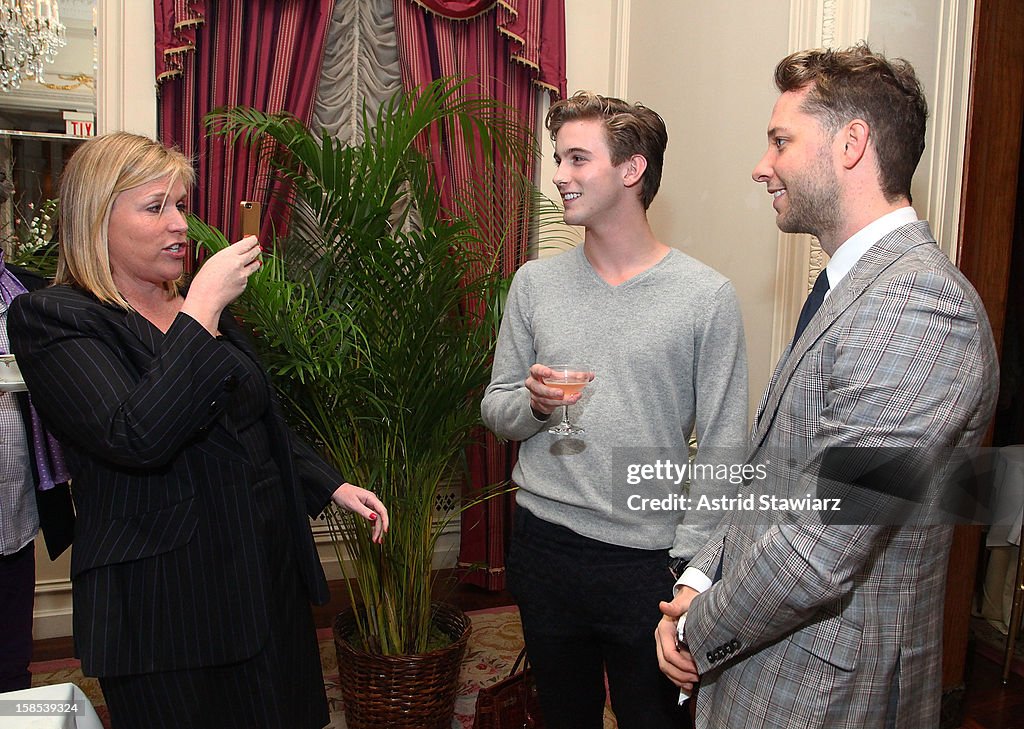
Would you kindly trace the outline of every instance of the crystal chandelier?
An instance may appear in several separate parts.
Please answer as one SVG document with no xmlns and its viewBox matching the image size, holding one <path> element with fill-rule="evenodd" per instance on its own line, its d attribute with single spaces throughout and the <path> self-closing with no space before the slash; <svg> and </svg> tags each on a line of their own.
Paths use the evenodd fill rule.
<svg viewBox="0 0 1024 729">
<path fill-rule="evenodd" d="M 43 81 L 43 62 L 52 63 L 59 48 L 66 45 L 66 29 L 59 19 L 57 0 L 0 0 L 0 90 L 7 91 L 19 88 L 23 78 L 34 78 L 38 81 Z"/>
</svg>

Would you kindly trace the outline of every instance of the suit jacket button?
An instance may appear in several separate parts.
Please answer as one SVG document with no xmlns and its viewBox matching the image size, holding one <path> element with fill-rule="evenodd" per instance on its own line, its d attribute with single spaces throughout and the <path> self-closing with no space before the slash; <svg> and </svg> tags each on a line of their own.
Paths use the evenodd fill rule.
<svg viewBox="0 0 1024 729">
<path fill-rule="evenodd" d="M 716 658 L 715 660 L 714 654 L 710 651 L 706 654 L 708 662 L 715 662 Z"/>
<path fill-rule="evenodd" d="M 739 641 L 735 639 L 731 640 L 731 645 L 734 650 L 738 650 L 739 649 L 741 645 Z"/>
<path fill-rule="evenodd" d="M 223 382 L 224 387 L 226 391 L 231 392 L 237 388 L 238 384 L 238 380 L 237 376 L 233 375 L 228 375 Z"/>
</svg>

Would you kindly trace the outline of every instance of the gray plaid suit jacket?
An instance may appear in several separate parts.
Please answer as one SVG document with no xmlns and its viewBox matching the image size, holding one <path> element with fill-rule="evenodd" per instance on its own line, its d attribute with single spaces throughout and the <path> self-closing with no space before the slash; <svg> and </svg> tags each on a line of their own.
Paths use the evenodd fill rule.
<svg viewBox="0 0 1024 729">
<path fill-rule="evenodd" d="M 784 515 L 775 521 L 735 511 L 724 519 L 718 535 L 689 563 L 712 576 L 721 564 L 723 577 L 693 601 L 686 623 L 686 639 L 702 677 L 697 700 L 697 726 L 734 729 L 755 727 L 853 729 L 892 727 L 920 729 L 938 726 L 941 685 L 941 640 L 946 562 L 952 527 L 825 523 L 809 512 Z M 982 439 L 993 413 L 999 368 L 989 323 L 978 294 L 938 248 L 925 221 L 901 227 L 874 244 L 834 290 L 796 343 L 780 360 L 753 425 L 751 462 L 764 464 L 769 477 L 748 487 L 786 497 L 814 491 L 815 485 L 799 474 L 800 467 L 834 446 L 936 448 L 972 446 Z"/>
</svg>

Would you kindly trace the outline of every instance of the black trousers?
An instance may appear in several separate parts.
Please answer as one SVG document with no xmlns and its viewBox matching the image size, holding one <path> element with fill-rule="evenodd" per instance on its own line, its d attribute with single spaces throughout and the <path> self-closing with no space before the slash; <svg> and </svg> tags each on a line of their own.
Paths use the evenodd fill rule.
<svg viewBox="0 0 1024 729">
<path fill-rule="evenodd" d="M 669 571 L 667 550 L 644 550 L 611 545 L 579 535 L 569 529 L 542 520 L 523 509 L 517 507 L 506 566 L 509 588 L 520 608 L 528 656 L 533 670 L 547 729 L 601 729 L 606 695 L 605 674 L 613 707 L 620 729 L 684 729 L 692 726 L 688 711 L 677 705 L 679 690 L 661 673 L 657 661 L 654 630 L 661 616 L 657 602 L 671 598 L 674 579 Z"/>
<path fill-rule="evenodd" d="M 13 555 L 0 556 L 0 626 L 0 692 L 4 692 L 29 688 L 31 684 L 31 675 L 28 668 L 32 655 L 33 608 L 35 583 L 35 543 L 31 542 Z"/>
</svg>

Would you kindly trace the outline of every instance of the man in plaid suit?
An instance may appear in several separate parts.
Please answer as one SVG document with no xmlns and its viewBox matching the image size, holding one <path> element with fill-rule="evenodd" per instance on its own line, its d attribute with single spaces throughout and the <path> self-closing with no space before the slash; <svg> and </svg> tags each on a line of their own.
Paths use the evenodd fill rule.
<svg viewBox="0 0 1024 729">
<path fill-rule="evenodd" d="M 697 726 L 716 728 L 937 728 L 941 688 L 941 639 L 946 562 L 952 527 L 929 519 L 900 520 L 891 507 L 916 500 L 905 470 L 920 455 L 976 445 L 983 437 L 993 412 L 999 370 L 991 330 L 980 297 L 937 246 L 928 226 L 911 208 L 910 183 L 924 147 L 926 99 L 910 64 L 889 60 L 862 45 L 845 51 L 817 50 L 792 54 L 777 65 L 774 81 L 781 92 L 768 127 L 768 150 L 752 174 L 771 193 L 781 231 L 814 234 L 831 258 L 805 308 L 794 340 L 779 362 L 754 421 L 749 462 L 764 476 L 746 485 L 760 505 L 830 492 L 846 499 L 847 514 L 824 513 L 821 504 L 779 508 L 770 519 L 761 511 L 733 508 L 714 539 L 689 562 L 656 633 L 661 669 L 678 685 L 691 692 L 698 679 Z M 903 456 L 877 469 L 879 454 L 895 452 Z"/>
</svg>

